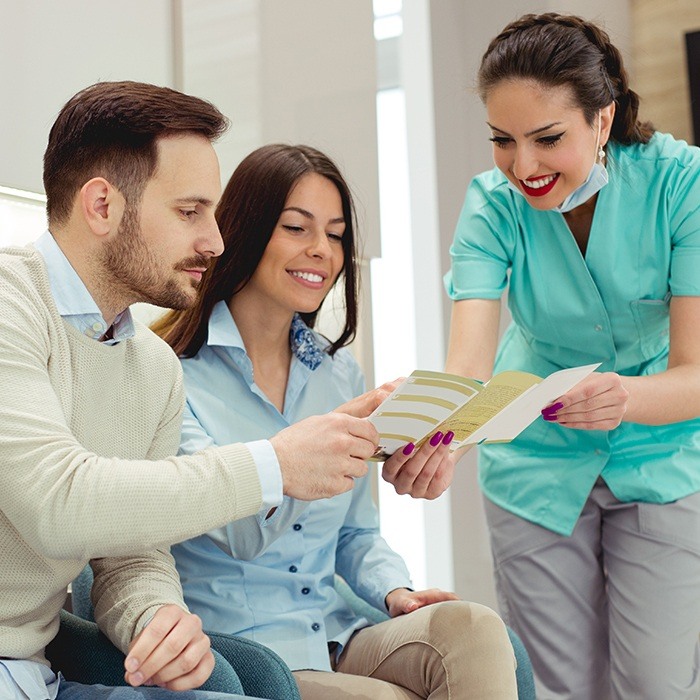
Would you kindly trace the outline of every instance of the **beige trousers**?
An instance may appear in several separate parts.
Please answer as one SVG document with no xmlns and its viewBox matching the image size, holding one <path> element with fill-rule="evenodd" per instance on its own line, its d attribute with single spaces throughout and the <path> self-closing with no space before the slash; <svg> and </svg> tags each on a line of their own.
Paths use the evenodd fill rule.
<svg viewBox="0 0 700 700">
<path fill-rule="evenodd" d="M 373 700 L 515 700 L 517 696 L 514 653 L 504 624 L 495 612 L 482 605 L 461 601 L 450 601 L 427 606 L 416 611 L 360 630 L 353 635 L 336 664 L 332 662 L 335 672 L 295 671 L 294 675 L 304 700 L 336 700 L 365 698 Z"/>
</svg>

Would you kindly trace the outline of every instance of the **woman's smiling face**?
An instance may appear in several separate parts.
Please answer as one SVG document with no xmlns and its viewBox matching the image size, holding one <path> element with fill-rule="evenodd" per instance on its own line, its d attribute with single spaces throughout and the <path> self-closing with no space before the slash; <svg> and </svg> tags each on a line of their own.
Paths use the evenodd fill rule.
<svg viewBox="0 0 700 700">
<path fill-rule="evenodd" d="M 576 107 L 573 94 L 568 86 L 546 87 L 532 80 L 514 79 L 498 82 L 489 92 L 486 99 L 487 121 L 492 133 L 494 163 L 522 193 L 533 208 L 547 210 L 557 206 L 586 180 L 597 157 L 599 122 L 600 126 L 600 147 L 607 143 L 614 110 L 614 103 L 600 111 L 592 126 L 586 122 L 582 109 Z"/>
<path fill-rule="evenodd" d="M 346 226 L 340 194 L 335 184 L 330 180 L 316 173 L 309 173 L 298 180 L 289 194 L 283 210 L 259 264 L 249 282 L 237 296 L 256 295 L 265 300 L 268 308 L 279 307 L 291 315 L 295 312 L 311 313 L 317 310 L 334 284 L 343 268 L 344 256 L 342 240 Z"/>
</svg>

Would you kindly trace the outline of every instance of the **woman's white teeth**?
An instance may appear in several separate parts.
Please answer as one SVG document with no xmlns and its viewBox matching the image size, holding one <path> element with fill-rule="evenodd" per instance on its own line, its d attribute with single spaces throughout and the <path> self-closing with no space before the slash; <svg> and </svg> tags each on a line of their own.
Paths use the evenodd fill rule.
<svg viewBox="0 0 700 700">
<path fill-rule="evenodd" d="M 323 281 L 323 279 L 320 275 L 312 273 L 306 272 L 295 271 L 291 271 L 292 276 L 298 277 L 311 282 L 319 283 Z"/>
<path fill-rule="evenodd" d="M 535 180 L 528 180 L 524 181 L 526 185 L 530 188 L 534 189 L 538 189 L 543 187 L 551 183 L 556 177 L 556 175 L 550 175 L 543 178 Z"/>
</svg>

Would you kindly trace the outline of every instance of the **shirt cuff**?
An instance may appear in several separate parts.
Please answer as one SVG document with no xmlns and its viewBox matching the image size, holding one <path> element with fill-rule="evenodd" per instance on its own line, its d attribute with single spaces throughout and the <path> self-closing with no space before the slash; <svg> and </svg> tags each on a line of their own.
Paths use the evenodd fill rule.
<svg viewBox="0 0 700 700">
<path fill-rule="evenodd" d="M 261 486 L 262 504 L 261 509 L 267 510 L 279 506 L 283 500 L 283 484 L 280 466 L 274 449 L 268 439 L 245 443 L 250 452 L 257 467 Z"/>
</svg>

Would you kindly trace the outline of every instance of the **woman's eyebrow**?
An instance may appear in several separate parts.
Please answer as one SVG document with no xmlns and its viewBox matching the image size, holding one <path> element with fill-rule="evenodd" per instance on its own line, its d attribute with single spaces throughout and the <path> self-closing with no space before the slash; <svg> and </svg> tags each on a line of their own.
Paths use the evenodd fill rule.
<svg viewBox="0 0 700 700">
<path fill-rule="evenodd" d="M 299 213 L 305 217 L 309 219 L 315 219 L 315 216 L 310 212 L 300 207 L 290 206 L 282 210 L 282 212 L 289 211 L 295 211 Z M 344 223 L 345 221 L 344 217 L 339 217 L 330 220 L 329 223 Z"/>
<path fill-rule="evenodd" d="M 525 132 L 525 136 L 530 136 L 535 135 L 542 132 L 550 129 L 561 124 L 561 122 L 554 122 L 547 125 L 533 130 L 526 133 Z M 489 127 L 494 131 L 496 131 L 505 135 L 509 135 L 507 132 L 496 127 L 488 122 L 486 122 Z"/>
</svg>

